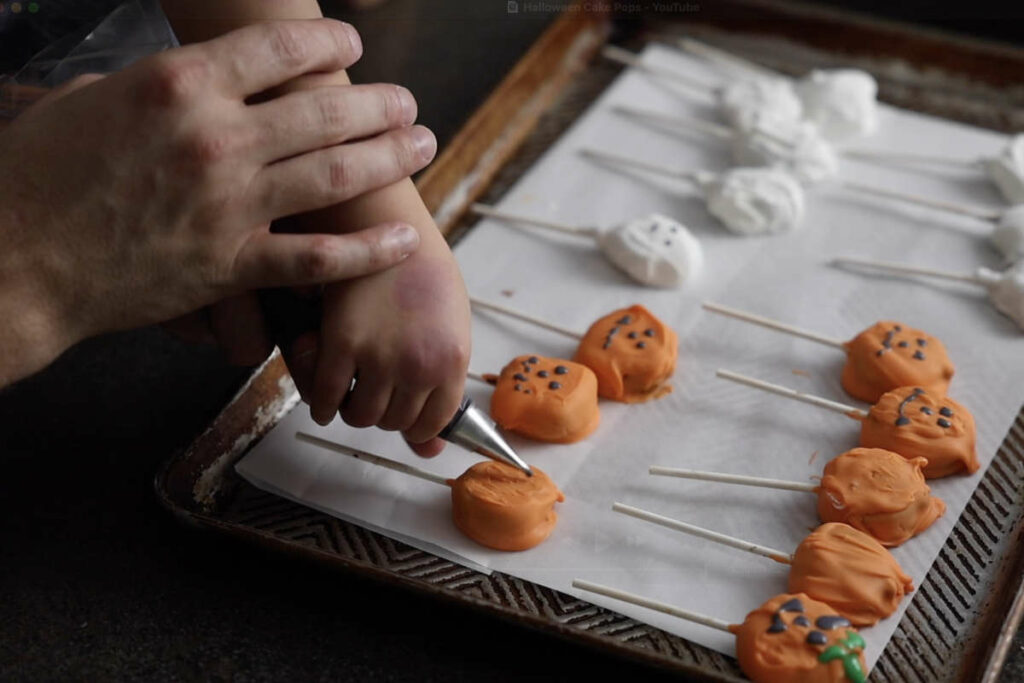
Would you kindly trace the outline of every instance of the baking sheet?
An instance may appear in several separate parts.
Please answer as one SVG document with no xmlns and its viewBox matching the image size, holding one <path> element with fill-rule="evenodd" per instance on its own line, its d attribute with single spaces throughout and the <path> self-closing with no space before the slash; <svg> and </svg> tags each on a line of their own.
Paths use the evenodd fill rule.
<svg viewBox="0 0 1024 683">
<path fill-rule="evenodd" d="M 525 553 L 503 554 L 476 547 L 451 527 L 445 488 L 379 469 L 293 440 L 295 430 L 309 431 L 454 477 L 478 459 L 452 447 L 440 458 L 425 463 L 408 454 L 398 437 L 373 430 L 353 431 L 339 422 L 321 430 L 301 408 L 291 414 L 240 463 L 237 470 L 254 484 L 466 564 L 491 568 L 573 594 L 727 653 L 732 653 L 731 636 L 569 588 L 574 577 L 610 584 L 736 622 L 771 595 L 785 589 L 786 567 L 609 512 L 611 501 L 618 500 L 790 551 L 815 524 L 813 497 L 801 494 L 648 477 L 647 466 L 661 464 L 803 480 L 819 474 L 826 460 L 856 444 L 856 422 L 713 378 L 714 368 L 723 366 L 845 401 L 838 382 L 841 353 L 699 311 L 699 301 L 707 297 L 841 337 L 850 337 L 879 318 L 898 318 L 943 338 L 958 369 L 950 394 L 973 410 L 978 422 L 980 459 L 987 465 L 1024 399 L 1024 339 L 972 289 L 889 279 L 871 279 L 825 266 L 828 257 L 844 255 L 899 259 L 957 270 L 999 265 L 997 256 L 979 236 L 985 227 L 969 220 L 867 200 L 835 188 L 813 190 L 803 231 L 765 239 L 738 239 L 719 228 L 687 187 L 596 166 L 574 153 L 583 144 L 691 168 L 724 169 L 730 165 L 727 150 L 716 140 L 676 137 L 625 121 L 608 108 L 618 102 L 710 117 L 715 113 L 641 73 L 622 76 L 504 199 L 502 208 L 580 223 L 610 224 L 652 211 L 668 212 L 687 223 L 705 246 L 706 271 L 690 290 L 663 292 L 640 288 L 616 273 L 587 242 L 537 233 L 521 233 L 485 220 L 455 249 L 471 292 L 581 329 L 611 309 L 639 301 L 675 327 L 682 337 L 675 393 L 664 400 L 636 407 L 602 402 L 602 427 L 583 444 L 543 446 L 513 439 L 523 456 L 552 475 L 567 494 L 558 528 L 546 544 Z M 864 145 L 971 157 L 999 149 L 1001 135 L 883 107 L 881 131 Z M 517 353 L 571 356 L 573 346 L 560 337 L 513 322 L 478 314 L 474 320 L 474 371 L 495 371 Z M 944 198 L 996 205 L 996 193 L 969 172 L 920 176 L 848 162 L 843 177 Z M 905 569 L 920 583 L 981 476 L 932 482 L 949 507 L 948 514 L 925 533 L 894 552 Z M 665 48 L 650 47 L 644 57 L 713 80 L 715 73 L 696 61 Z M 899 614 L 864 632 L 870 662 L 876 660 L 898 621 Z M 469 394 L 486 406 L 489 388 L 469 385 Z"/>
</svg>

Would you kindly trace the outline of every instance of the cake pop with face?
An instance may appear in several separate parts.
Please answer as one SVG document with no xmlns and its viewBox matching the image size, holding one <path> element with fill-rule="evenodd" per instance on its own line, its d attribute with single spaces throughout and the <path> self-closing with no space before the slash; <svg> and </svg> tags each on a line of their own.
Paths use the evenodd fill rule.
<svg viewBox="0 0 1024 683">
<path fill-rule="evenodd" d="M 611 263 L 637 281 L 650 286 L 666 288 L 677 287 L 698 277 L 703 263 L 703 252 L 700 244 L 687 228 L 678 222 L 659 214 L 652 214 L 646 217 L 635 219 L 603 233 L 599 237 L 600 248 Z"/>
<path fill-rule="evenodd" d="M 839 143 L 870 135 L 878 129 L 877 91 L 878 87 L 874 78 L 866 72 L 854 69 L 837 69 L 833 70 L 814 70 L 796 83 L 796 92 L 801 101 L 805 119 L 817 125 L 823 137 L 835 143 Z"/>
<path fill-rule="evenodd" d="M 628 308 L 616 310 L 593 323 L 579 343 L 574 360 L 590 368 L 597 377 L 599 395 L 605 398 L 628 403 L 641 402 L 662 396 L 672 390 L 666 383 L 675 371 L 678 352 L 678 338 L 675 332 L 642 306 L 635 305 Z"/>
<path fill-rule="evenodd" d="M 1024 203 L 1024 134 L 1019 134 L 1011 138 L 998 156 L 984 159 L 982 163 L 987 174 L 1009 203 L 1014 204 Z"/>
<path fill-rule="evenodd" d="M 780 121 L 795 121 L 800 119 L 803 113 L 803 106 L 793 87 L 792 82 L 786 78 L 758 78 L 740 79 L 728 84 L 718 91 L 718 100 L 725 118 L 737 130 L 744 131 L 754 125 L 759 118 L 768 117 Z"/>
<path fill-rule="evenodd" d="M 941 341 L 925 332 L 894 321 L 880 321 L 862 332 L 845 344 L 847 359 L 841 375 L 842 386 L 850 395 L 864 401 L 874 403 L 885 393 L 896 388 L 910 385 L 923 387 L 932 392 L 945 394 L 954 373 L 954 368 Z"/>
<path fill-rule="evenodd" d="M 786 172 L 777 168 L 735 168 L 718 175 L 708 175 L 701 183 L 709 213 L 718 218 L 729 231 L 746 236 L 752 236 L 781 233 L 796 229 L 802 221 L 805 208 L 804 192 L 799 183 Z"/>
</svg>

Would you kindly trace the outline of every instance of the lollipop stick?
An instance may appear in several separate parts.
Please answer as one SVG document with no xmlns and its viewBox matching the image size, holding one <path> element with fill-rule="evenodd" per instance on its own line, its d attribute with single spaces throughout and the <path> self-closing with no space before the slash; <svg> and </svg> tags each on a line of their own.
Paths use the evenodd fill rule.
<svg viewBox="0 0 1024 683">
<path fill-rule="evenodd" d="M 731 632 L 727 622 L 704 615 L 686 610 L 661 602 L 653 600 L 631 593 L 578 579 L 573 579 L 572 586 L 579 589 L 608 597 L 639 606 L 654 610 L 726 632 Z"/>
<path fill-rule="evenodd" d="M 613 111 L 629 118 L 651 122 L 655 124 L 682 130 L 694 130 L 713 137 L 729 140 L 734 137 L 734 132 L 728 127 L 694 117 L 687 117 L 679 116 L 626 106 L 620 105 L 614 107 Z"/>
<path fill-rule="evenodd" d="M 733 475 L 713 472 L 657 466 L 650 466 L 649 474 L 659 476 L 665 476 L 704 481 L 708 481 L 802 492 L 817 493 L 817 488 L 814 484 L 784 480 L 738 475 Z"/>
<path fill-rule="evenodd" d="M 706 529 L 624 504 L 615 502 L 612 507 L 614 511 L 618 512 L 691 535 L 768 558 L 784 564 L 790 564 L 792 560 L 791 554 Z"/>
<path fill-rule="evenodd" d="M 898 274 L 920 275 L 955 281 L 965 282 L 973 284 L 984 285 L 985 281 L 973 274 L 966 274 L 930 268 L 913 266 L 896 263 L 853 258 L 836 258 L 831 263 L 837 266 L 858 266 L 869 267 L 884 272 Z"/>
<path fill-rule="evenodd" d="M 731 69 L 735 72 L 742 72 L 750 76 L 770 77 L 779 78 L 779 74 L 746 59 L 742 58 L 727 51 L 689 38 L 681 38 L 677 40 L 677 45 L 686 52 Z"/>
<path fill-rule="evenodd" d="M 532 324 L 547 330 L 566 336 L 575 340 L 579 340 L 583 337 L 580 333 L 554 324 L 543 320 L 500 305 L 479 300 L 471 297 L 470 301 L 473 307 L 497 313 Z"/>
<path fill-rule="evenodd" d="M 296 432 L 295 438 L 302 441 L 376 465 L 388 469 L 399 472 L 441 485 L 449 486 L 447 479 L 424 470 L 334 442 L 303 432 Z"/>
<path fill-rule="evenodd" d="M 843 156 L 870 161 L 892 161 L 900 163 L 910 163 L 940 165 L 961 168 L 979 168 L 979 161 L 959 158 L 898 152 L 892 152 L 881 150 L 863 150 L 849 149 L 842 152 Z"/>
<path fill-rule="evenodd" d="M 1002 211 L 986 209 L 981 207 L 952 203 L 943 201 L 866 185 L 850 181 L 840 181 L 839 186 L 863 193 L 876 195 L 900 201 L 976 218 L 982 220 L 993 222 L 997 221 L 1002 215 Z"/>
<path fill-rule="evenodd" d="M 583 156 L 605 163 L 630 167 L 666 176 L 693 182 L 698 182 L 698 172 L 684 170 L 638 160 L 589 148 L 582 148 L 579 153 Z"/>
<path fill-rule="evenodd" d="M 845 343 L 841 340 L 812 332 L 765 317 L 711 302 L 703 302 L 702 306 L 705 310 L 748 322 L 839 349 L 846 351 Z"/>
<path fill-rule="evenodd" d="M 785 387 L 760 380 L 722 369 L 715 371 L 718 377 L 782 396 L 837 412 L 856 419 L 863 419 L 867 417 L 868 411 L 813 395 L 807 394 Z"/>
<path fill-rule="evenodd" d="M 602 56 L 610 61 L 621 64 L 658 77 L 667 79 L 689 88 L 706 94 L 710 92 L 713 87 L 696 79 L 692 79 L 674 70 L 648 64 L 637 54 L 615 46 L 609 45 L 602 48 Z"/>
<path fill-rule="evenodd" d="M 471 211 L 482 216 L 493 218 L 514 223 L 520 223 L 536 227 L 563 233 L 594 238 L 598 237 L 601 231 L 597 228 L 571 225 L 503 212 L 483 204 L 476 203 L 471 206 Z"/>
<path fill-rule="evenodd" d="M 467 378 L 474 380 L 481 383 L 487 384 L 492 386 L 495 384 L 487 377 L 489 376 L 483 374 L 477 373 L 470 371 L 466 371 Z"/>
</svg>

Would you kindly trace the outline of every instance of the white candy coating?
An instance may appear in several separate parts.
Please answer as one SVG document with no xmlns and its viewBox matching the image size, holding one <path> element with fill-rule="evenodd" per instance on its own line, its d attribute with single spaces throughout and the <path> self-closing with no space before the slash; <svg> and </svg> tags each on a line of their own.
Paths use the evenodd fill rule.
<svg viewBox="0 0 1024 683">
<path fill-rule="evenodd" d="M 732 149 L 736 161 L 739 166 L 778 166 L 806 184 L 813 184 L 837 176 L 839 168 L 838 157 L 830 144 L 820 136 L 816 126 L 806 121 L 783 121 L 763 116 L 758 118 L 747 131 L 737 131 Z"/>
<path fill-rule="evenodd" d="M 984 268 L 978 270 L 978 277 L 984 282 L 993 305 L 1002 313 L 1009 317 L 1024 331 L 1024 263 L 1019 263 L 1002 273 Z"/>
<path fill-rule="evenodd" d="M 843 142 L 872 134 L 878 129 L 877 100 L 877 83 L 871 75 L 861 70 L 841 69 L 837 70 L 814 70 L 796 83 L 796 92 L 802 102 L 805 118 L 818 126 L 823 137 L 835 143 Z"/>
<path fill-rule="evenodd" d="M 668 288 L 680 286 L 696 278 L 703 265 L 703 251 L 701 245 L 685 226 L 670 218 L 656 213 L 646 217 L 634 219 L 603 234 L 600 239 L 600 247 L 608 260 L 637 281 L 648 286 Z"/>
<path fill-rule="evenodd" d="M 768 117 L 781 121 L 790 121 L 799 120 L 803 113 L 802 104 L 789 80 L 778 78 L 758 78 L 737 80 L 723 87 L 718 93 L 719 103 L 726 119 L 736 130 L 745 131 L 761 117 Z"/>
<path fill-rule="evenodd" d="M 1016 204 L 1024 203 L 1024 134 L 1013 136 L 1004 148 L 999 156 L 985 159 L 983 163 L 986 173 L 1004 196 L 1009 203 Z"/>
<path fill-rule="evenodd" d="M 799 226 L 804 214 L 804 195 L 801 185 L 791 176 L 778 168 L 738 168 L 710 178 L 702 183 L 709 212 L 720 220 L 732 232 L 746 236 L 780 233 L 792 230 Z"/>
<path fill-rule="evenodd" d="M 1001 217 L 990 238 L 992 242 L 1008 261 L 1015 262 L 1024 259 L 1024 204 L 1009 208 Z"/>
</svg>

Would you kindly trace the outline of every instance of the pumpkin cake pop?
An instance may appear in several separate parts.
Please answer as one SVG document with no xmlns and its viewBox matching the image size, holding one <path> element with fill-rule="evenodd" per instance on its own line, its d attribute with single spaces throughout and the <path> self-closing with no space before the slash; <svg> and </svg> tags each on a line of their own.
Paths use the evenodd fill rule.
<svg viewBox="0 0 1024 683">
<path fill-rule="evenodd" d="M 660 398 L 671 392 L 671 386 L 667 383 L 675 370 L 678 352 L 678 337 L 674 331 L 643 306 L 637 305 L 613 311 L 601 317 L 583 334 L 509 308 L 471 298 L 471 306 L 511 317 L 579 341 L 573 360 L 590 368 L 597 377 L 599 395 L 603 398 L 628 403 L 635 403 Z"/>
<path fill-rule="evenodd" d="M 826 604 L 801 593 L 777 595 L 747 615 L 742 624 L 731 624 L 716 618 L 686 610 L 641 596 L 575 578 L 572 583 L 573 587 L 657 611 L 733 634 L 736 639 L 736 654 L 741 670 L 754 683 L 864 683 L 868 673 L 863 655 L 865 641 L 847 620 Z"/>
<path fill-rule="evenodd" d="M 642 306 L 634 305 L 608 314 L 592 324 L 581 340 L 573 359 L 593 370 L 598 380 L 598 395 L 609 399 L 629 403 L 641 402 L 660 397 L 670 392 L 672 388 L 666 383 L 675 371 L 678 352 L 678 338 L 675 332 Z"/>
<path fill-rule="evenodd" d="M 536 546 L 549 536 L 557 521 L 555 503 L 565 502 L 564 495 L 545 473 L 534 467 L 534 475 L 529 477 L 516 468 L 496 461 L 485 461 L 474 465 L 456 479 L 448 480 L 452 493 L 452 512 L 455 526 L 467 536 L 480 544 L 493 549 L 505 551 L 522 551 Z"/>
<path fill-rule="evenodd" d="M 790 565 L 788 588 L 789 592 L 802 592 L 817 600 L 824 601 L 857 626 L 870 626 L 894 613 L 905 594 L 913 590 L 912 582 L 889 552 L 877 541 L 865 533 L 845 524 L 826 522 L 805 538 L 792 554 L 617 502 L 612 505 L 612 510 L 643 520 Z"/>
<path fill-rule="evenodd" d="M 594 373 L 588 367 L 574 362 L 534 355 L 521 355 L 507 364 L 496 379 L 490 407 L 491 416 L 502 428 L 536 440 L 554 443 L 572 443 L 589 436 L 598 426 L 600 419 L 598 404 L 598 383 Z"/>
<path fill-rule="evenodd" d="M 870 535 L 886 547 L 898 546 L 926 529 L 946 511 L 945 502 L 931 494 L 922 470 L 928 461 L 922 458 L 907 459 L 891 451 L 874 448 L 855 448 L 836 457 L 826 465 L 819 485 L 808 483 L 657 466 L 650 467 L 649 474 L 811 493 L 817 496 L 816 508 L 821 521 L 844 523 Z"/>
<path fill-rule="evenodd" d="M 948 397 L 929 392 L 920 387 L 900 387 L 884 394 L 873 407 L 865 410 L 722 369 L 715 372 L 718 377 L 840 413 L 861 422 L 860 445 L 866 448 L 879 448 L 892 451 L 907 459 L 924 458 L 927 462 L 922 470 L 926 478 L 931 479 L 962 473 L 971 474 L 979 469 L 976 451 L 976 429 L 973 416 L 965 407 Z"/>
<path fill-rule="evenodd" d="M 920 386 L 942 394 L 946 392 L 955 370 L 942 342 L 933 336 L 903 323 L 892 321 L 880 321 L 869 327 L 848 342 L 800 328 L 768 318 L 711 302 L 703 302 L 702 307 L 706 310 L 836 348 L 846 353 L 847 359 L 841 374 L 841 385 L 848 394 L 864 402 L 874 403 L 886 392 L 901 386 Z"/>
<path fill-rule="evenodd" d="M 532 476 L 513 466 L 502 462 L 486 461 L 475 464 L 456 479 L 448 479 L 425 470 L 303 432 L 296 432 L 296 439 L 365 462 L 450 488 L 453 520 L 455 526 L 470 539 L 488 548 L 505 551 L 522 551 L 539 545 L 550 535 L 557 521 L 554 505 L 565 501 L 564 495 L 543 471 L 532 466 Z"/>
</svg>

